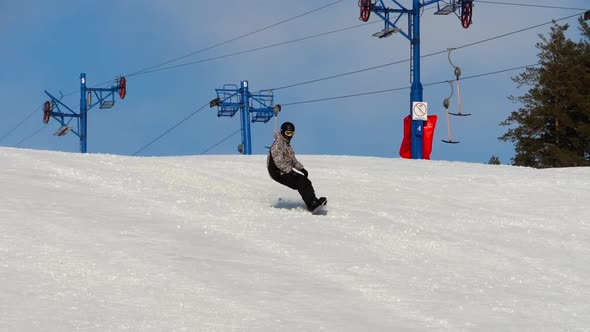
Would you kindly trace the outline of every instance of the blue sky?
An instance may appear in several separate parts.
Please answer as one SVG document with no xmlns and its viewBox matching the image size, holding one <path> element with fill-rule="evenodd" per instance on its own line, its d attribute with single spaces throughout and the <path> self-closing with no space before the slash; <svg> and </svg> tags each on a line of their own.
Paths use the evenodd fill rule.
<svg viewBox="0 0 590 332">
<path fill-rule="evenodd" d="M 76 152 L 80 150 L 77 136 L 53 137 L 52 133 L 60 126 L 54 120 L 44 126 L 39 106 L 47 99 L 43 90 L 56 94 L 74 92 L 79 89 L 79 74 L 85 71 L 89 86 L 191 53 L 328 4 L 335 1 L 277 1 L 265 0 L 209 2 L 183 0 L 163 1 L 19 1 L 0 0 L 0 43 L 2 47 L 0 85 L 3 121 L 0 126 L 1 146 Z M 234 56 L 128 78 L 128 96 L 109 110 L 92 109 L 89 114 L 88 152 L 132 155 L 215 97 L 215 88 L 248 80 L 252 91 L 273 88 L 330 76 L 409 58 L 409 42 L 400 35 L 381 40 L 370 36 L 382 27 L 375 23 L 326 36 Z M 409 112 L 409 90 L 286 106 L 278 121 L 293 121 L 298 129 L 293 144 L 298 154 L 355 155 L 397 158 L 402 136 L 402 120 Z M 430 105 L 429 113 L 440 116 L 431 159 L 453 161 L 486 162 L 495 154 L 506 164 L 514 154 L 513 145 L 497 140 L 507 129 L 498 125 L 518 106 L 508 101 L 508 96 L 524 94 L 511 80 L 520 70 L 461 81 L 463 112 L 474 114 L 465 118 L 452 118 L 453 137 L 461 144 L 449 145 L 440 142 L 448 136 L 442 101 L 451 92 L 448 84 L 425 86 L 424 98 Z M 575 10 L 524 7 L 475 2 L 473 25 L 465 31 L 455 16 L 434 16 L 431 9 L 422 15 L 422 55 L 464 45 L 575 14 Z M 261 32 L 186 58 L 173 64 L 186 63 L 292 40 L 359 24 L 357 0 L 347 0 L 322 10 Z M 543 27 L 453 51 L 453 62 L 461 68 L 465 77 L 536 63 L 538 34 L 548 34 L 550 24 Z M 375 70 L 275 91 L 275 103 L 284 104 L 408 86 L 410 66 L 406 62 Z M 240 127 L 239 117 L 218 119 L 215 109 L 206 108 L 140 152 L 144 156 L 197 155 L 218 143 Z M 445 54 L 422 59 L 422 78 L 424 84 L 454 79 L 453 70 Z M 265 154 L 272 141 L 273 124 L 252 124 L 253 154 Z M 208 152 L 212 154 L 236 154 L 241 135 L 235 135 Z M 582 8 L 588 7 L 588 0 L 519 2 L 515 3 Z M 63 99 L 72 109 L 79 104 L 79 92 Z M 573 18 L 563 22 L 572 23 L 571 37 L 577 41 L 577 20 Z M 456 93 L 450 109 L 456 109 Z M 380 22 L 373 14 L 369 22 Z"/>
</svg>

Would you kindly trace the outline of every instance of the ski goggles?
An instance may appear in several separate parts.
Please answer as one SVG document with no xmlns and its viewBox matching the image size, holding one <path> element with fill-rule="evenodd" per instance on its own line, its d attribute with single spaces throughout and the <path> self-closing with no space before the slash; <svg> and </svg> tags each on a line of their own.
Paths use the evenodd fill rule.
<svg viewBox="0 0 590 332">
<path fill-rule="evenodd" d="M 284 135 L 288 137 L 293 137 L 295 135 L 295 131 L 284 131 Z"/>
</svg>

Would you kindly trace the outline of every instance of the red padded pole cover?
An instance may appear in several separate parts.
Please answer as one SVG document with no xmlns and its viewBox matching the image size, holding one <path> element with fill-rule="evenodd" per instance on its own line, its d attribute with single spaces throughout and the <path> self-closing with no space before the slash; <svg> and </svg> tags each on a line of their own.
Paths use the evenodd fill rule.
<svg viewBox="0 0 590 332">
<path fill-rule="evenodd" d="M 430 160 L 430 153 L 431 155 L 434 133 L 437 121 L 437 115 L 428 115 L 426 124 L 424 128 L 423 139 L 423 159 Z"/>
<path fill-rule="evenodd" d="M 423 133 L 423 159 L 430 159 L 430 155 L 432 150 L 432 145 L 434 137 L 434 133 L 437 121 L 437 115 L 428 115 L 426 123 Z M 411 159 L 411 128 L 412 120 L 410 114 L 404 118 L 404 133 L 402 142 L 399 153 L 402 158 Z"/>
</svg>

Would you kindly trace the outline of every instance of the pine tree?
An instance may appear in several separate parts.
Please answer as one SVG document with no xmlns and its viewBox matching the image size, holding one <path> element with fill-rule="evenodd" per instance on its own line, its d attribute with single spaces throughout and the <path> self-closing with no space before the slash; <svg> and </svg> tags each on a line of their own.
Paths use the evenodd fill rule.
<svg viewBox="0 0 590 332">
<path fill-rule="evenodd" d="M 512 96 L 509 98 L 523 106 L 513 113 L 500 125 L 512 127 L 499 140 L 515 142 L 515 156 L 512 160 L 514 165 L 542 168 L 553 167 L 590 166 L 590 27 L 580 18 L 580 29 L 583 39 L 577 43 L 564 37 L 569 25 L 561 26 L 554 22 L 549 39 L 541 35 L 541 41 L 535 45 L 539 50 L 539 67 L 528 68 L 512 80 L 520 87 L 531 86 L 530 90 L 522 96 L 516 97 Z"/>
<path fill-rule="evenodd" d="M 501 162 L 498 156 L 492 155 L 488 162 L 488 164 L 493 165 L 501 165 Z"/>
</svg>

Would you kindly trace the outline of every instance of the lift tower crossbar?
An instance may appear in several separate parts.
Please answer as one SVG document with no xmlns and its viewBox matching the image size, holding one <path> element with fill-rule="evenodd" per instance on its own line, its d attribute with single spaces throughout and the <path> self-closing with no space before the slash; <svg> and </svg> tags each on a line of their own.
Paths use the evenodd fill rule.
<svg viewBox="0 0 590 332">
<path fill-rule="evenodd" d="M 272 90 L 265 90 L 254 93 L 250 93 L 248 85 L 248 81 L 241 81 L 240 87 L 233 84 L 225 84 L 222 89 L 216 89 L 217 97 L 210 102 L 210 107 L 217 107 L 218 112 L 217 117 L 232 117 L 240 110 L 242 142 L 238 147 L 238 151 L 242 154 L 251 155 L 252 153 L 250 123 L 260 122 L 267 123 L 274 115 L 274 98 Z"/>
<path fill-rule="evenodd" d="M 124 99 L 126 95 L 126 80 L 124 76 L 116 79 L 117 84 L 108 88 L 92 88 L 86 86 L 86 73 L 80 73 L 80 111 L 78 114 L 60 100 L 62 98 L 57 98 L 48 92 L 44 91 L 51 99 L 44 103 L 43 113 L 43 122 L 47 124 L 52 117 L 62 125 L 54 134 L 56 136 L 63 136 L 71 131 L 80 138 L 80 153 L 87 153 L 87 114 L 89 110 L 98 105 L 103 109 L 109 109 L 113 107 L 115 103 L 114 94 L 118 93 L 120 98 Z M 77 129 L 75 130 L 69 124 L 73 119 L 77 119 Z M 92 104 L 92 94 L 96 95 L 96 102 Z"/>
</svg>

